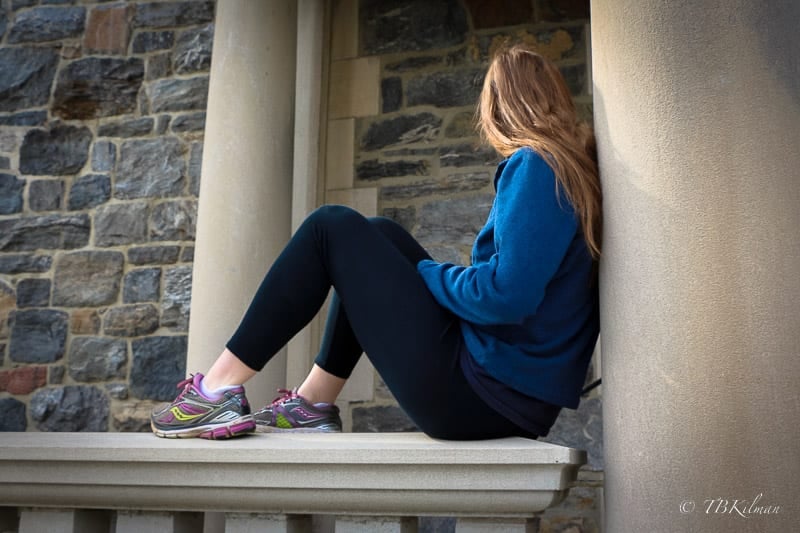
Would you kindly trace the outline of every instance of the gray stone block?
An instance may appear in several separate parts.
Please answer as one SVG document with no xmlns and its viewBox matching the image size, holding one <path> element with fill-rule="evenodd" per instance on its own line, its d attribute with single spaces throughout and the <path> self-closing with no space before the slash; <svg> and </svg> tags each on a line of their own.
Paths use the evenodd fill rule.
<svg viewBox="0 0 800 533">
<path fill-rule="evenodd" d="M 145 80 L 150 81 L 165 78 L 172 74 L 171 59 L 171 55 L 168 51 L 164 53 L 153 55 L 147 58 L 146 67 L 146 73 Z"/>
<path fill-rule="evenodd" d="M 102 141 L 96 141 L 92 151 L 92 159 L 91 157 L 92 170 L 99 172 L 107 172 L 113 170 L 116 162 L 116 146 L 113 142 L 100 140 Z"/>
<path fill-rule="evenodd" d="M 147 242 L 147 230 L 148 206 L 146 202 L 140 201 L 105 205 L 98 207 L 95 216 L 95 245 L 102 247 Z"/>
<path fill-rule="evenodd" d="M 409 207 L 399 208 L 383 208 L 382 215 L 393 220 L 399 224 L 410 233 L 416 224 L 416 208 L 412 206 Z"/>
<path fill-rule="evenodd" d="M 151 84 L 149 94 L 152 113 L 175 111 L 198 110 L 205 110 L 206 106 L 209 80 L 207 75 L 185 79 L 168 79 L 158 80 Z"/>
<path fill-rule="evenodd" d="M 19 281 L 16 288 L 17 292 L 17 308 L 41 307 L 45 307 L 49 304 L 51 287 L 51 281 L 48 279 L 27 278 Z"/>
<path fill-rule="evenodd" d="M 186 167 L 183 147 L 176 138 L 162 138 L 158 139 L 125 141 L 122 145 L 114 193 L 115 198 L 127 199 L 134 198 L 174 196 L 181 194 L 184 186 Z"/>
<path fill-rule="evenodd" d="M 203 142 L 194 142 L 191 146 L 191 150 L 190 154 L 188 172 L 190 180 L 190 193 L 196 197 L 199 197 L 199 192 L 201 179 L 201 175 L 203 152 Z"/>
<path fill-rule="evenodd" d="M 414 77 L 408 81 L 406 93 L 406 103 L 408 107 L 423 105 L 430 105 L 442 108 L 475 105 L 480 94 L 485 74 L 484 69 L 463 69 L 454 71 L 439 71 Z"/>
<path fill-rule="evenodd" d="M 197 113 L 194 113 L 177 116 L 172 122 L 172 126 L 171 128 L 173 132 L 180 133 L 203 131 L 205 126 L 206 116 L 206 112 L 201 112 Z"/>
<path fill-rule="evenodd" d="M 149 135 L 152 132 L 155 122 L 152 117 L 143 117 L 141 118 L 125 120 L 101 125 L 98 129 L 98 137 L 119 137 L 126 138 Z"/>
<path fill-rule="evenodd" d="M 417 56 L 404 59 L 394 62 L 390 62 L 385 65 L 385 70 L 391 72 L 402 72 L 411 71 L 434 65 L 440 65 L 444 59 L 440 56 Z"/>
<path fill-rule="evenodd" d="M 125 377 L 125 368 L 128 358 L 126 341 L 122 340 L 99 337 L 75 337 L 71 343 L 68 358 L 69 375 L 74 380 L 80 382 L 92 382 L 123 378 Z"/>
<path fill-rule="evenodd" d="M 17 13 L 15 17 L 14 23 L 8 36 L 8 43 L 39 42 L 51 41 L 80 36 L 84 30 L 85 8 L 81 7 L 39 7 Z"/>
<path fill-rule="evenodd" d="M 115 430 L 127 433 L 138 432 L 151 433 L 150 420 L 149 414 L 153 408 L 148 402 L 126 402 L 112 412 L 112 423 Z M 181 529 L 177 527 L 173 531 L 202 531 L 202 521 L 199 528 L 193 528 Z M 132 533 L 139 530 L 135 528 L 126 530 Z M 118 528 L 117 533 L 123 533 Z"/>
<path fill-rule="evenodd" d="M 90 222 L 87 214 L 69 216 L 51 215 L 36 217 L 24 217 L 7 220 L 0 220 L 0 251 L 29 251 L 41 249 L 70 249 L 82 247 L 88 243 L 90 231 Z"/>
<path fill-rule="evenodd" d="M 24 403 L 14 398 L 0 398 L 0 432 L 19 432 L 27 430 L 27 424 L 26 407 Z"/>
<path fill-rule="evenodd" d="M 57 366 L 49 366 L 49 372 L 48 383 L 52 385 L 55 384 L 62 384 L 64 375 L 66 370 L 64 366 L 59 365 Z"/>
<path fill-rule="evenodd" d="M 214 16 L 214 1 L 184 1 L 182 2 L 153 2 L 137 4 L 133 23 L 134 27 L 143 27 L 158 28 L 201 24 L 211 22 Z"/>
<path fill-rule="evenodd" d="M 81 210 L 86 209 L 100 205 L 108 201 L 111 196 L 111 181 L 109 175 L 94 174 L 82 176 L 74 180 L 69 192 L 68 205 L 68 210 Z"/>
<path fill-rule="evenodd" d="M 161 268 L 144 268 L 130 271 L 125 275 L 123 285 L 123 303 L 129 303 L 154 302 L 159 300 L 160 290 Z"/>
<path fill-rule="evenodd" d="M 92 139 L 90 128 L 66 125 L 58 125 L 50 129 L 33 129 L 26 134 L 20 149 L 20 172 L 29 175 L 65 175 L 74 174 L 80 171 L 88 160 L 89 146 Z"/>
<path fill-rule="evenodd" d="M 194 246 L 186 246 L 182 249 L 180 258 L 181 262 L 193 262 L 194 258 L 194 254 L 195 248 Z"/>
<path fill-rule="evenodd" d="M 0 214 L 6 215 L 21 212 L 23 204 L 23 192 L 26 181 L 18 178 L 15 175 L 0 173 Z"/>
<path fill-rule="evenodd" d="M 440 166 L 445 167 L 486 166 L 494 167 L 499 163 L 500 158 L 495 150 L 485 145 L 476 145 L 469 143 L 445 146 L 439 149 Z"/>
<path fill-rule="evenodd" d="M 362 137 L 360 143 L 360 148 L 365 151 L 378 150 L 388 146 L 434 141 L 438 137 L 442 119 L 428 112 L 411 115 L 404 115 L 371 124 Z"/>
<path fill-rule="evenodd" d="M 0 125 L 19 126 L 40 126 L 45 124 L 47 120 L 47 111 L 27 111 L 13 114 L 0 117 Z"/>
<path fill-rule="evenodd" d="M 37 428 L 42 431 L 77 432 L 86 431 L 90 432 L 107 431 L 108 427 L 109 407 L 109 400 L 102 390 L 92 386 L 66 386 L 55 388 L 48 388 L 37 391 L 32 397 L 30 403 L 30 411 L 31 417 L 36 423 Z"/>
<path fill-rule="evenodd" d="M 103 317 L 103 331 L 106 335 L 118 337 L 136 337 L 150 334 L 156 331 L 159 326 L 159 316 L 157 308 L 153 305 L 149 304 L 133 304 L 119 307 L 115 307 L 108 310 Z"/>
<path fill-rule="evenodd" d="M 187 336 L 153 336 L 132 341 L 133 361 L 130 377 L 131 387 L 131 393 L 138 398 L 168 401 L 173 400 L 177 393 L 176 384 L 185 378 L 187 340 Z"/>
<path fill-rule="evenodd" d="M 157 121 L 156 128 L 156 135 L 163 135 L 166 133 L 171 121 L 171 115 L 164 114 L 159 116 Z"/>
<path fill-rule="evenodd" d="M 192 266 L 181 266 L 167 269 L 165 273 L 165 281 L 164 292 L 161 307 L 161 325 L 175 331 L 188 331 L 192 282 Z"/>
<path fill-rule="evenodd" d="M 433 201 L 421 207 L 418 214 L 418 228 L 415 236 L 425 245 L 446 243 L 450 246 L 458 245 L 471 246 L 478 231 L 483 227 L 491 207 L 494 196 L 490 194 L 477 194 L 479 195 Z"/>
<path fill-rule="evenodd" d="M 60 71 L 53 99 L 53 113 L 62 118 L 83 120 L 129 113 L 136 111 L 138 93 L 144 78 L 144 62 L 139 58 L 88 57 L 70 63 Z"/>
<path fill-rule="evenodd" d="M 123 383 L 110 383 L 105 386 L 108 393 L 110 397 L 116 399 L 120 400 L 124 400 L 128 398 L 129 394 L 129 390 L 127 384 Z"/>
<path fill-rule="evenodd" d="M 587 94 L 587 69 L 585 64 L 578 64 L 576 65 L 571 65 L 561 66 L 559 69 L 570 90 L 571 94 L 576 95 Z"/>
<path fill-rule="evenodd" d="M 443 0 L 432 2 L 425 0 L 362 0 L 359 5 L 359 28 L 362 51 L 367 55 L 423 50 L 447 47 L 459 44 L 465 40 L 468 29 L 467 15 L 458 0 Z"/>
<path fill-rule="evenodd" d="M 474 113 L 470 111 L 468 112 L 465 111 L 457 114 L 450 120 L 445 130 L 445 137 L 450 138 L 473 137 L 477 134 Z"/>
<path fill-rule="evenodd" d="M 383 113 L 388 113 L 396 111 L 400 109 L 402 105 L 402 81 L 400 77 L 391 77 L 381 80 L 381 97 L 382 107 L 381 109 Z"/>
<path fill-rule="evenodd" d="M 129 262 L 135 265 L 156 264 L 169 264 L 177 262 L 181 249 L 177 246 L 170 246 L 151 246 L 133 247 L 128 250 L 128 258 Z"/>
<path fill-rule="evenodd" d="M 172 53 L 172 68 L 174 73 L 183 74 L 209 70 L 211 62 L 211 58 L 214 30 L 214 25 L 210 24 L 205 26 L 185 31 L 179 35 L 174 49 Z"/>
<path fill-rule="evenodd" d="M 390 177 L 428 175 L 430 174 L 428 162 L 424 160 L 408 161 L 401 160 L 397 161 L 385 161 L 374 159 L 360 162 L 356 167 L 356 175 L 358 179 L 367 180 L 377 180 L 383 178 Z"/>
<path fill-rule="evenodd" d="M 151 32 L 139 32 L 134 39 L 132 46 L 133 53 L 138 54 L 147 53 L 159 50 L 172 49 L 175 36 L 173 31 L 153 31 Z"/>
<path fill-rule="evenodd" d="M 155 205 L 152 209 L 149 222 L 150 230 L 150 240 L 155 241 L 193 241 L 195 237 L 195 232 L 197 216 L 197 200 L 178 200 L 163 202 Z"/>
<path fill-rule="evenodd" d="M 10 162 L 10 158 L 5 156 L 0 156 L 0 169 L 5 170 L 11 169 L 10 168 L 11 164 Z"/>
<path fill-rule="evenodd" d="M 122 253 L 114 251 L 81 251 L 62 255 L 57 260 L 54 279 L 53 305 L 68 307 L 91 307 L 108 305 L 116 301 L 119 291 L 123 268 L 124 258 Z"/>
<path fill-rule="evenodd" d="M 382 186 L 380 194 L 382 200 L 392 201 L 438 195 L 480 190 L 490 185 L 492 175 L 488 172 L 477 172 L 475 173 L 462 173 L 449 175 L 442 179 L 436 180 L 426 180 L 405 185 Z"/>
<path fill-rule="evenodd" d="M 40 363 L 53 362 L 62 358 L 64 354 L 68 328 L 68 314 L 62 311 L 47 309 L 45 310 L 32 310 L 16 311 L 11 314 L 10 319 L 11 338 L 9 348 L 9 359 L 17 362 Z"/>
<path fill-rule="evenodd" d="M 47 272 L 50 268 L 52 264 L 52 257 L 44 255 L 24 254 L 4 254 L 0 256 L 0 273 L 7 274 L 32 273 L 38 273 Z"/>
<path fill-rule="evenodd" d="M 402 148 L 386 150 L 382 151 L 382 155 L 388 157 L 399 157 L 422 156 L 430 156 L 438 153 L 438 147 L 432 147 L 430 148 Z"/>
<path fill-rule="evenodd" d="M 37 212 L 59 210 L 63 204 L 64 191 L 65 185 L 63 180 L 35 180 L 30 183 L 28 196 L 29 204 L 29 208 L 33 211 Z"/>
</svg>

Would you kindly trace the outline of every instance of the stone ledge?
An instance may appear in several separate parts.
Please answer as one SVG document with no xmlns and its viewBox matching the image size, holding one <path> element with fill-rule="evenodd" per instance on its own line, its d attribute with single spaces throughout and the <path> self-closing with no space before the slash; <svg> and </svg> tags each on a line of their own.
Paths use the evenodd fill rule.
<svg viewBox="0 0 800 533">
<path fill-rule="evenodd" d="M 528 517 L 561 501 L 587 456 L 580 450 L 519 438 L 467 442 L 437 441 L 418 433 L 398 434 L 261 435 L 220 442 L 195 439 L 165 440 L 146 434 L 118 433 L 0 433 L 0 501 L 11 506 L 192 511 L 263 512 L 309 514 L 430 515 Z"/>
</svg>

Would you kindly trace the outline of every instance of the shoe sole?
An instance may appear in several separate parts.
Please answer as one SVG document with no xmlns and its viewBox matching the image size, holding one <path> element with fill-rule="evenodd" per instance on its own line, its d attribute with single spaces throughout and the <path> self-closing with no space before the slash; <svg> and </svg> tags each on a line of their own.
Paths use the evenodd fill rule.
<svg viewBox="0 0 800 533">
<path fill-rule="evenodd" d="M 168 430 L 163 430 L 156 427 L 151 420 L 151 429 L 156 436 L 164 438 L 202 438 L 212 440 L 226 439 L 240 436 L 252 433 L 256 430 L 256 424 L 254 420 L 251 416 L 247 416 L 222 424 L 213 424 L 182 429 Z"/>
<path fill-rule="evenodd" d="M 306 428 L 302 427 L 296 428 L 279 428 L 272 426 L 256 424 L 256 433 L 341 433 L 341 430 L 337 430 L 313 428 Z"/>
</svg>

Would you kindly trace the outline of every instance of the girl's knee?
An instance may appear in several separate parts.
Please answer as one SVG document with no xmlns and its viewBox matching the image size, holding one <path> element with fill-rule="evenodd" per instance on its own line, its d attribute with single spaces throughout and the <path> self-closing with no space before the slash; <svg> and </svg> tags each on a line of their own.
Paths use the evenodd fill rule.
<svg viewBox="0 0 800 533">
<path fill-rule="evenodd" d="M 309 215 L 308 219 L 319 219 L 323 220 L 334 219 L 348 216 L 352 216 L 352 214 L 357 214 L 357 212 L 351 208 L 343 205 L 328 204 L 317 208 Z"/>
<path fill-rule="evenodd" d="M 312 224 L 328 227 L 345 223 L 346 224 L 351 223 L 353 220 L 364 219 L 363 215 L 351 208 L 341 205 L 323 205 L 315 210 L 307 217 L 306 221 Z"/>
<path fill-rule="evenodd" d="M 369 217 L 368 220 L 373 226 L 385 233 L 393 230 L 398 224 L 393 220 L 386 217 L 378 216 L 376 217 Z"/>
</svg>

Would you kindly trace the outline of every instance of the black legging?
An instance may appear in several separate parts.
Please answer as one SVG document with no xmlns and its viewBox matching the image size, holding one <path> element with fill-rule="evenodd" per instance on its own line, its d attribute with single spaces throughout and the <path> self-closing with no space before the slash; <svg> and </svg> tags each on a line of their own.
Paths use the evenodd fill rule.
<svg viewBox="0 0 800 533">
<path fill-rule="evenodd" d="M 418 428 L 433 437 L 447 439 L 482 439 L 521 435 L 526 433 L 487 405 L 473 390 L 464 377 L 459 362 L 461 335 L 457 318 L 436 302 L 415 267 L 419 260 L 431 257 L 401 226 L 386 218 L 367 218 L 344 206 L 324 206 L 312 213 L 293 236 L 262 282 L 237 330 L 226 346 L 248 367 L 258 370 L 317 314 L 332 287 L 335 291 L 321 348 L 315 362 L 326 371 L 341 378 L 349 377 L 362 352 L 366 354 L 401 406 Z"/>
</svg>

